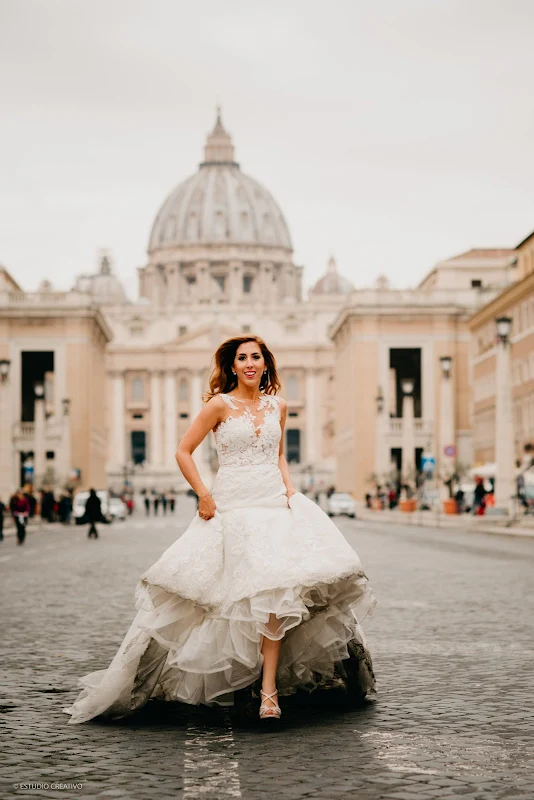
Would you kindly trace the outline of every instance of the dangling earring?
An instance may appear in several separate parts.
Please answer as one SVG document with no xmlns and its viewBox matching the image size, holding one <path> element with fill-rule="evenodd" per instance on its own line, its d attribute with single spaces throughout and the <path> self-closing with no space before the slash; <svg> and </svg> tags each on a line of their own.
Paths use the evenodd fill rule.
<svg viewBox="0 0 534 800">
<path fill-rule="evenodd" d="M 232 370 L 232 373 L 235 377 L 236 373 L 236 372 Z"/>
</svg>

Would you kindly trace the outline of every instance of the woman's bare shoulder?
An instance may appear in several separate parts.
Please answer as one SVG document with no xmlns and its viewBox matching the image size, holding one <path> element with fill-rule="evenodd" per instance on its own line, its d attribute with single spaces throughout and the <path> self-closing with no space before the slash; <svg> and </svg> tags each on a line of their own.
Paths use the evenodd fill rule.
<svg viewBox="0 0 534 800">
<path fill-rule="evenodd" d="M 219 393 L 217 393 L 207 400 L 205 404 L 206 408 L 213 412 L 217 411 L 221 411 L 227 406 L 226 395 Z"/>
</svg>

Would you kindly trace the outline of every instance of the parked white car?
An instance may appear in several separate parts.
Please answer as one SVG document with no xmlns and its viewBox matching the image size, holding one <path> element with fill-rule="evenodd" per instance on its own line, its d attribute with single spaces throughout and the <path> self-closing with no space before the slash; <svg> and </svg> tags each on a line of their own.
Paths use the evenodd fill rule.
<svg viewBox="0 0 534 800">
<path fill-rule="evenodd" d="M 126 504 L 118 497 L 111 497 L 109 500 L 109 513 L 112 518 L 115 519 L 125 520 L 128 512 Z"/>
<path fill-rule="evenodd" d="M 76 524 L 81 524 L 81 521 L 85 513 L 85 508 L 89 495 L 89 491 L 81 491 L 76 494 L 73 501 L 73 513 Z M 109 496 L 107 491 L 103 490 L 98 490 L 96 493 L 101 502 L 101 509 L 103 517 L 108 517 L 109 513 Z"/>
<path fill-rule="evenodd" d="M 327 501 L 327 513 L 331 516 L 346 514 L 352 518 L 356 518 L 356 502 L 350 494 L 341 492 L 334 492 Z"/>
</svg>

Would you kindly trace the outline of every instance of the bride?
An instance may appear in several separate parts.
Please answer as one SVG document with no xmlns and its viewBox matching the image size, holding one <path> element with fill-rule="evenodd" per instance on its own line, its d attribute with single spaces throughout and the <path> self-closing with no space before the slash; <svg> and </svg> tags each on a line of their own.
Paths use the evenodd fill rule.
<svg viewBox="0 0 534 800">
<path fill-rule="evenodd" d="M 198 511 L 186 530 L 140 578 L 135 592 L 137 614 L 108 669 L 88 674 L 77 682 L 83 690 L 72 706 L 62 709 L 71 716 L 70 723 L 81 723 L 100 715 L 119 719 L 142 707 L 151 697 L 194 704 L 233 706 L 235 692 L 261 680 L 259 717 L 263 719 L 280 719 L 278 697 L 325 687 L 349 673 L 361 696 L 376 692 L 372 663 L 361 626 L 362 619 L 373 611 L 376 601 L 357 555 L 328 516 L 315 503 L 294 489 L 282 445 L 288 405 L 277 393 L 280 387 L 274 356 L 259 336 L 247 335 L 227 339 L 216 351 L 206 402 L 179 443 L 176 459 L 184 476 L 199 498 Z M 214 431 L 219 467 L 211 492 L 203 483 L 191 455 L 210 431 Z"/>
</svg>

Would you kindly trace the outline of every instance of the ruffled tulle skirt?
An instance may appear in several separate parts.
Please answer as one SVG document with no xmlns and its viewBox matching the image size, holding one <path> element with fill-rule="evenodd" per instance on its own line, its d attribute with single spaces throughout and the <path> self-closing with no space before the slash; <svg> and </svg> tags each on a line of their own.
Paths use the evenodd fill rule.
<svg viewBox="0 0 534 800">
<path fill-rule="evenodd" d="M 214 518 L 205 522 L 197 514 L 185 532 L 140 579 L 135 591 L 137 614 L 109 667 L 82 677 L 78 683 L 82 690 L 74 705 L 62 710 L 71 715 L 70 723 L 80 723 L 102 714 L 113 719 L 128 715 L 153 698 L 196 704 L 233 705 L 235 691 L 252 685 L 260 677 L 263 660 L 261 649 L 262 636 L 282 640 L 277 677 L 279 696 L 292 694 L 299 689 L 314 690 L 332 679 L 350 661 L 360 697 L 376 692 L 370 653 L 360 624 L 377 603 L 358 557 L 332 521 L 317 505 L 299 492 L 287 499 L 270 494 L 270 501 L 244 508 L 220 504 Z M 271 614 L 276 616 L 277 628 L 266 627 Z"/>
</svg>

